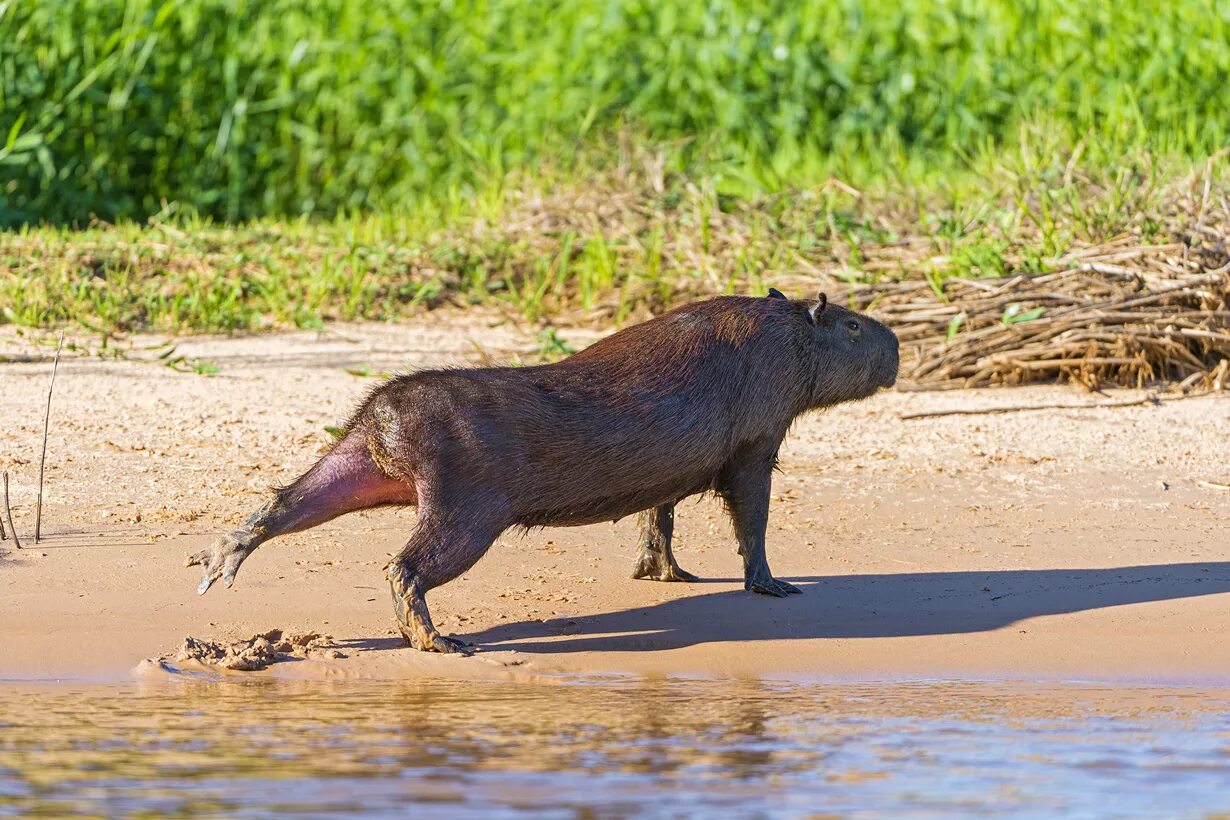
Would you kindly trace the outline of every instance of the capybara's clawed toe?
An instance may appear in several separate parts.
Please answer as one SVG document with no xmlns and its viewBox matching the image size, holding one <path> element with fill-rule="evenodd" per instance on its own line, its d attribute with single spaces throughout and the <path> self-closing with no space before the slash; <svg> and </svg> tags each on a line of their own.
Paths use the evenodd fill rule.
<svg viewBox="0 0 1230 820">
<path fill-rule="evenodd" d="M 459 654 L 468 655 L 473 654 L 474 649 L 473 645 L 460 639 L 442 636 L 438 633 L 431 637 L 431 642 L 429 646 L 425 648 L 421 647 L 414 647 L 426 651 L 437 652 L 447 654 Z"/>
<path fill-rule="evenodd" d="M 633 579 L 641 579 L 665 582 L 699 582 L 699 577 L 678 567 L 668 567 L 662 568 L 656 567 L 646 568 L 639 564 L 632 575 Z"/>
<path fill-rule="evenodd" d="M 758 593 L 778 597 L 786 597 L 791 594 L 801 594 L 802 590 L 792 584 L 770 577 L 766 577 L 762 579 L 753 579 L 745 582 L 745 589 Z"/>
<path fill-rule="evenodd" d="M 698 576 L 684 570 L 672 561 L 667 563 L 658 553 L 643 552 L 638 558 L 631 578 L 671 582 L 696 582 L 700 580 Z"/>
<path fill-rule="evenodd" d="M 188 556 L 184 566 L 201 566 L 204 570 L 203 576 L 198 588 L 198 594 L 203 594 L 220 578 L 228 587 L 233 584 L 237 570 L 252 550 L 245 538 L 241 537 L 241 533 L 234 533 L 218 539 L 209 549 Z"/>
<path fill-rule="evenodd" d="M 403 624 L 399 618 L 398 627 L 408 647 L 419 651 L 446 654 L 457 654 L 470 655 L 475 651 L 473 645 L 461 639 L 443 636 L 437 630 L 417 628 Z"/>
</svg>

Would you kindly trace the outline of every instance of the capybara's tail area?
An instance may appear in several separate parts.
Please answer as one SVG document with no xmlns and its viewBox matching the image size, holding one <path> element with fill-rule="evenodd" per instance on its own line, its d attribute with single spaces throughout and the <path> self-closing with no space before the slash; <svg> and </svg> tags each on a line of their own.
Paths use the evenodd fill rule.
<svg viewBox="0 0 1230 820">
<path fill-rule="evenodd" d="M 362 432 L 354 431 L 344 436 L 333 449 L 304 474 L 289 485 L 275 490 L 276 498 L 251 517 L 247 526 L 265 539 L 310 528 L 349 512 L 389 505 L 412 505 L 418 502 L 413 484 L 388 476 L 373 459 Z"/>
</svg>

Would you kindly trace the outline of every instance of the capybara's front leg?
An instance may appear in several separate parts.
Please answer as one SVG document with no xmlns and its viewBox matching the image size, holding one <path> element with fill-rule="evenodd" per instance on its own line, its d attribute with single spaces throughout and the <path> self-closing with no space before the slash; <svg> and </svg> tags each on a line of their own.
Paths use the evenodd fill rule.
<svg viewBox="0 0 1230 820">
<path fill-rule="evenodd" d="M 672 547 L 674 504 L 664 504 L 638 514 L 640 548 L 632 577 L 636 579 L 647 579 L 672 582 L 677 581 L 694 582 L 700 580 L 697 576 L 680 568 L 673 555 Z"/>
<path fill-rule="evenodd" d="M 390 583 L 396 621 L 400 632 L 409 645 L 416 650 L 446 653 L 468 652 L 470 645 L 460 639 L 445 637 L 434 627 L 425 599 L 427 591 L 452 580 L 474 565 L 492 544 L 501 528 L 474 525 L 473 521 L 458 523 L 454 516 L 426 514 L 420 509 L 420 519 L 417 529 L 405 547 L 386 567 L 386 574 Z"/>
<path fill-rule="evenodd" d="M 748 455 L 731 462 L 719 478 L 718 488 L 731 514 L 744 566 L 745 589 L 778 597 L 801 592 L 796 586 L 772 577 L 767 561 L 765 542 L 770 494 L 772 469 L 775 460 L 773 456 Z"/>
</svg>

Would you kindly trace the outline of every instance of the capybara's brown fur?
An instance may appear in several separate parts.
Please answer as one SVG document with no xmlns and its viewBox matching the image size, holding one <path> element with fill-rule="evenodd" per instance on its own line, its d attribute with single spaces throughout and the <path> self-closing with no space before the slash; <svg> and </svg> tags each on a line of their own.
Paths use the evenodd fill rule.
<svg viewBox="0 0 1230 820">
<path fill-rule="evenodd" d="M 592 524 L 640 513 L 642 536 L 634 577 L 690 581 L 669 550 L 675 502 L 711 490 L 723 499 L 733 519 L 748 590 L 779 596 L 799 591 L 769 573 L 764 543 L 772 471 L 780 444 L 793 420 L 805 411 L 863 398 L 896 381 L 899 348 L 893 332 L 873 319 L 838 307 L 789 300 L 773 290 L 767 298 L 726 297 L 690 304 L 612 335 L 558 363 L 533 367 L 433 370 L 394 378 L 373 391 L 357 410 L 334 449 L 256 513 L 238 530 L 188 561 L 206 567 L 201 593 L 220 578 L 230 585 L 240 564 L 263 540 L 319 524 L 345 512 L 383 505 L 418 505 L 418 524 L 408 544 L 387 568 L 399 627 L 410 645 L 422 650 L 457 651 L 461 643 L 440 635 L 432 625 L 423 595 L 470 568 L 506 528 Z"/>
</svg>

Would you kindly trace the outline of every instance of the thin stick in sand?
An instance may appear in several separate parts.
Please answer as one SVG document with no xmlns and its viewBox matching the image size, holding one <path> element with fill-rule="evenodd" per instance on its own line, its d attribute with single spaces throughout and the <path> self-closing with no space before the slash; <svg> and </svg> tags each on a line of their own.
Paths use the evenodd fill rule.
<svg viewBox="0 0 1230 820">
<path fill-rule="evenodd" d="M 5 514 L 17 549 L 22 549 L 16 528 L 13 523 L 9 499 L 9 476 L 7 471 L 3 473 L 3 497 Z"/>
<path fill-rule="evenodd" d="M 900 420 L 909 420 L 958 415 L 986 415 L 1039 410 L 1071 410 L 1131 407 L 1145 405 L 1153 405 L 1185 399 L 1206 396 L 1215 391 L 1206 390 L 1190 394 L 1170 396 L 1151 395 L 1136 399 L 1122 401 L 1087 404 L 1056 403 L 1050 404 L 1012 405 L 995 407 L 969 408 L 920 412 L 899 415 Z"/>
<path fill-rule="evenodd" d="M 920 412 L 900 415 L 900 420 L 909 420 L 958 415 L 986 415 L 1038 410 L 1075 409 L 1090 409 L 1114 407 L 1126 407 L 1137 406 L 1157 402 L 1156 396 L 1127 401 L 1091 404 L 1039 404 L 976 408 L 965 408 L 945 410 Z"/>
<path fill-rule="evenodd" d="M 64 331 L 60 335 L 59 342 L 53 363 L 53 369 L 49 385 L 44 424 L 44 433 L 42 443 L 42 451 L 40 459 L 38 487 L 36 506 L 35 537 L 35 545 L 41 541 L 41 520 L 43 493 L 45 461 L 48 441 L 50 412 L 55 379 L 58 368 L 58 363 L 64 340 Z"/>
</svg>

